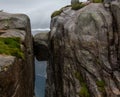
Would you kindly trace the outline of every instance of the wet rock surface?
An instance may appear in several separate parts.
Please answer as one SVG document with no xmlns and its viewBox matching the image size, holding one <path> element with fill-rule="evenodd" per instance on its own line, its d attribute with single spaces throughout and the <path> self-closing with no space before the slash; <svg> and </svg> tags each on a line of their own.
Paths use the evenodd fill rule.
<svg viewBox="0 0 120 97">
<path fill-rule="evenodd" d="M 50 48 L 50 54 L 49 63 L 47 69 L 47 78 L 46 93 L 46 97 L 119 97 L 120 95 L 120 52 L 119 54 L 120 48 L 120 43 L 119 45 L 120 39 L 120 34 L 119 36 L 120 28 L 120 23 L 119 12 L 120 14 L 119 6 L 119 2 L 115 3 L 111 3 L 111 11 L 105 8 L 102 3 L 92 3 L 81 9 L 77 11 L 71 10 L 71 8 L 70 7 L 64 8 L 62 13 L 58 16 L 52 18 L 51 23 L 51 29 L 49 37 L 50 45 L 49 50 Z"/>
</svg>

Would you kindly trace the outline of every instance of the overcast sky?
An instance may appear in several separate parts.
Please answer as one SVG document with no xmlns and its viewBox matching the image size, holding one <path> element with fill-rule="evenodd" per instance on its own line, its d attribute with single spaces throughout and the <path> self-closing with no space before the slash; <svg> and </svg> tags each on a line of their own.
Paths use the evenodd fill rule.
<svg viewBox="0 0 120 97">
<path fill-rule="evenodd" d="M 6 12 L 13 13 L 24 13 L 28 15 L 30 17 L 32 26 L 33 29 L 42 28 L 49 28 L 50 18 L 52 12 L 59 9 L 64 6 L 70 4 L 71 0 L 0 0 L 0 9 L 2 9 Z"/>
</svg>

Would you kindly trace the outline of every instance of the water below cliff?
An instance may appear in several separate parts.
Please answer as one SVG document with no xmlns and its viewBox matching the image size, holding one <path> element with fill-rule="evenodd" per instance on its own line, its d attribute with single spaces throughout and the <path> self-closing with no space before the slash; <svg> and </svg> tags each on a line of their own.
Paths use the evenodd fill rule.
<svg viewBox="0 0 120 97">
<path fill-rule="evenodd" d="M 38 97 L 44 97 L 45 93 L 45 89 L 46 79 L 46 70 L 47 62 L 45 61 L 37 61 L 35 58 L 35 96 Z"/>
</svg>

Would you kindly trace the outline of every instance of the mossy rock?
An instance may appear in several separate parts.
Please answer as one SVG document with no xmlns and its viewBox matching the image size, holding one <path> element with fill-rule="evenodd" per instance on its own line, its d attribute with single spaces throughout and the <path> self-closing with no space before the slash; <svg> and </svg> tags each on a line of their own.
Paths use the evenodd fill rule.
<svg viewBox="0 0 120 97">
<path fill-rule="evenodd" d="M 98 87 L 99 91 L 103 92 L 104 94 L 105 90 L 105 82 L 102 80 L 98 80 L 97 82 L 96 80 L 96 84 Z"/>
<path fill-rule="evenodd" d="M 78 10 L 84 7 L 85 5 L 81 3 L 74 3 L 76 4 L 72 4 L 71 6 L 73 10 Z"/>
<path fill-rule="evenodd" d="M 74 74 L 76 78 L 77 79 L 78 79 L 80 83 L 83 83 L 84 82 L 83 78 L 79 72 L 75 72 L 75 74 Z"/>
<path fill-rule="evenodd" d="M 51 18 L 52 18 L 61 14 L 62 12 L 62 10 L 58 10 L 54 12 L 53 12 L 51 16 Z"/>
<path fill-rule="evenodd" d="M 90 95 L 86 86 L 82 86 L 81 91 L 80 89 L 79 96 L 82 97 L 90 97 Z"/>
<path fill-rule="evenodd" d="M 80 83 L 81 87 L 79 94 L 80 97 L 90 97 L 90 93 L 89 92 L 86 84 L 81 74 L 79 74 L 81 73 L 76 71 L 75 74 L 76 79 L 78 79 Z"/>
<path fill-rule="evenodd" d="M 97 86 L 100 87 L 104 87 L 105 86 L 105 82 L 103 80 L 100 80 L 96 81 Z"/>
<path fill-rule="evenodd" d="M 93 0 L 93 3 L 103 3 L 103 0 Z"/>
<path fill-rule="evenodd" d="M 62 13 L 64 8 L 71 7 L 71 5 L 67 5 L 63 7 L 59 10 L 53 12 L 51 16 L 51 18 L 52 18 L 61 14 Z"/>
<path fill-rule="evenodd" d="M 0 54 L 10 55 L 15 56 L 20 58 L 24 58 L 24 55 L 21 49 L 20 44 L 21 40 L 20 42 L 20 38 L 16 37 L 11 37 L 13 38 L 7 37 L 9 38 L 0 37 Z"/>
</svg>

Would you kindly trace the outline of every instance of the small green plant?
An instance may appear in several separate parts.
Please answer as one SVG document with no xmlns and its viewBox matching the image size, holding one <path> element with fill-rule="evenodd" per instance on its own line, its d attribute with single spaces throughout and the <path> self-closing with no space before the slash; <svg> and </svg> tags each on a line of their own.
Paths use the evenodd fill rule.
<svg viewBox="0 0 120 97">
<path fill-rule="evenodd" d="M 85 83 L 83 78 L 81 74 L 79 72 L 75 72 L 75 76 L 77 80 L 78 79 L 80 83 L 81 87 L 79 94 L 80 97 L 90 97 L 90 94 L 87 87 L 86 83 Z"/>
<path fill-rule="evenodd" d="M 78 10 L 84 7 L 85 5 L 81 3 L 75 3 L 77 4 L 72 4 L 71 6 L 73 10 Z"/>
<path fill-rule="evenodd" d="M 97 82 L 96 80 L 96 84 L 98 87 L 99 91 L 103 92 L 104 94 L 105 90 L 105 82 L 102 80 L 98 80 Z"/>
<path fill-rule="evenodd" d="M 71 5 L 67 5 L 63 7 L 59 10 L 53 12 L 51 16 L 51 18 L 52 18 L 59 15 L 63 12 L 63 9 L 67 7 L 71 7 Z"/>
<path fill-rule="evenodd" d="M 90 97 L 90 95 L 86 86 L 82 86 L 81 91 L 80 89 L 79 96 L 82 97 Z"/>
<path fill-rule="evenodd" d="M 0 54 L 3 54 L 15 56 L 20 58 L 24 58 L 24 55 L 20 47 L 20 38 L 16 37 L 11 37 L 13 38 L 7 37 L 9 38 L 0 37 Z"/>
<path fill-rule="evenodd" d="M 96 83 L 98 87 L 104 87 L 105 86 L 105 82 L 102 80 L 98 80 Z"/>
<path fill-rule="evenodd" d="M 104 1 L 102 0 L 93 0 L 93 3 L 102 3 Z"/>
<path fill-rule="evenodd" d="M 83 79 L 79 72 L 75 72 L 75 76 L 77 80 L 78 79 L 80 83 L 83 82 Z"/>
<path fill-rule="evenodd" d="M 62 10 L 58 10 L 54 12 L 53 12 L 51 16 L 51 18 L 52 18 L 61 14 L 62 12 Z"/>
</svg>

